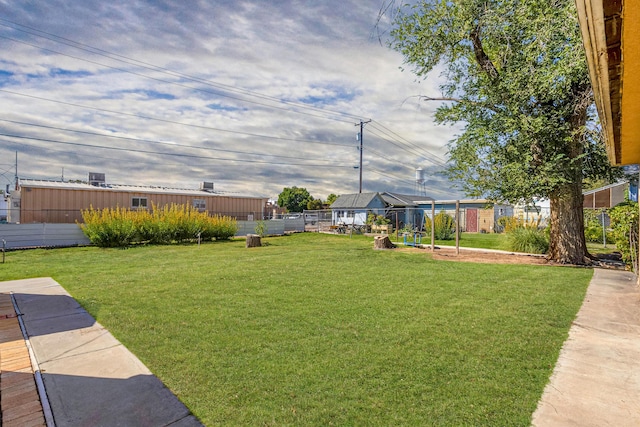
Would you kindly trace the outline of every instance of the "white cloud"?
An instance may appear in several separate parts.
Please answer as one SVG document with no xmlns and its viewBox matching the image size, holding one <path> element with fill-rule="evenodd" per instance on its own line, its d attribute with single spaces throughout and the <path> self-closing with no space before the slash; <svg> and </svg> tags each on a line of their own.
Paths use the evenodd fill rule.
<svg viewBox="0 0 640 427">
<path fill-rule="evenodd" d="M 356 137 L 358 119 L 375 120 L 365 127 L 364 191 L 414 192 L 415 167 L 433 168 L 432 154 L 443 160 L 455 129 L 432 124 L 436 104 L 420 101 L 416 95 L 437 93 L 437 84 L 430 80 L 419 84 L 410 72 L 401 72 L 402 57 L 371 38 L 380 5 L 353 1 L 299 2 L 203 1 L 189 3 L 138 1 L 113 3 L 91 0 L 80 2 L 51 1 L 9 7 L 0 2 L 0 34 L 38 47 L 0 38 L 4 58 L 0 58 L 0 90 L 19 93 L 0 92 L 0 133 L 47 140 L 0 137 L 0 164 L 11 162 L 19 151 L 19 176 L 34 178 L 56 178 L 63 172 L 67 179 L 86 179 L 89 171 L 105 172 L 109 181 L 118 183 L 196 187 L 203 180 L 215 180 L 217 190 L 276 197 L 284 186 L 304 186 L 316 197 L 358 191 L 358 154 Z M 140 142 L 9 122 L 7 120 L 157 142 Z M 451 184 L 437 176 L 427 194 L 451 194 Z M 87 52 L 96 48 L 123 56 L 110 58 Z M 140 151 L 181 154 L 177 156 L 146 153 Z M 43 49 L 51 49 L 71 56 L 63 56 Z M 157 70 L 136 60 L 164 68 Z M 301 108 L 300 103 L 319 109 Z"/>
</svg>

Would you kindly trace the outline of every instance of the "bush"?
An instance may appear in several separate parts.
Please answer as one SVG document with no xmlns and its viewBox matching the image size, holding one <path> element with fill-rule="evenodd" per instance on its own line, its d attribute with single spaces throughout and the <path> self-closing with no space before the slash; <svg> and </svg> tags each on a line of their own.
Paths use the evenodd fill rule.
<svg viewBox="0 0 640 427">
<path fill-rule="evenodd" d="M 454 239 L 455 235 L 455 226 L 453 217 L 442 211 L 435 215 L 434 221 L 435 235 L 435 239 L 440 240 L 450 240 Z M 431 227 L 431 224 L 429 224 L 429 231 Z"/>
<path fill-rule="evenodd" d="M 367 216 L 367 221 L 365 222 L 369 225 L 386 225 L 391 223 L 390 219 L 387 218 L 383 215 L 377 215 L 373 213 L 369 213 Z"/>
<path fill-rule="evenodd" d="M 92 208 L 81 211 L 84 223 L 80 225 L 83 231 L 93 244 L 102 247 L 122 247 L 137 243 L 167 244 L 193 241 L 199 237 L 204 240 L 225 240 L 234 236 L 237 231 L 237 222 L 230 217 L 218 216 L 211 217 L 205 212 L 201 212 L 189 205 L 179 205 L 174 204 L 159 208 L 153 204 L 151 213 L 145 210 L 138 210 L 134 211 L 121 208 L 96 210 Z"/>
<path fill-rule="evenodd" d="M 497 219 L 497 223 L 496 232 L 504 232 L 508 233 L 514 230 L 514 229 L 522 227 L 523 221 L 518 218 L 510 216 L 502 216 Z"/>
<path fill-rule="evenodd" d="M 512 251 L 517 252 L 540 254 L 544 254 L 548 251 L 549 245 L 549 240 L 545 232 L 535 227 L 517 227 L 510 231 L 508 235 L 509 246 Z"/>
<path fill-rule="evenodd" d="M 623 202 L 610 210 L 609 215 L 611 219 L 611 236 L 617 248 L 620 252 L 623 260 L 629 267 L 637 269 L 635 265 L 637 256 L 638 232 L 638 216 L 639 218 L 638 205 L 636 202 Z"/>
<path fill-rule="evenodd" d="M 260 220 L 256 222 L 255 230 L 254 228 L 255 233 L 261 237 L 265 236 L 268 230 L 267 224 L 262 220 Z"/>
<path fill-rule="evenodd" d="M 120 207 L 97 210 L 91 207 L 87 210 L 83 210 L 82 213 L 84 223 L 80 225 L 84 233 L 90 240 L 94 244 L 101 247 L 117 247 L 126 246 L 130 244 L 134 241 L 137 234 L 136 222 L 134 213 L 126 209 Z"/>
<path fill-rule="evenodd" d="M 603 243 L 603 226 L 601 223 L 602 210 L 594 211 L 596 210 L 584 209 L 584 216 L 585 238 L 587 242 L 598 243 Z M 611 241 L 611 237 L 608 232 L 606 236 L 607 241 Z"/>
</svg>

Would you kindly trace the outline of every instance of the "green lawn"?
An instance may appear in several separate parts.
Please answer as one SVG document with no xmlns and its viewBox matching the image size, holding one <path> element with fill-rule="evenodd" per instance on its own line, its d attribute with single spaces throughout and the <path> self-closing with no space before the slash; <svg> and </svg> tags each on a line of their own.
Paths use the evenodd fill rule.
<svg viewBox="0 0 640 427">
<path fill-rule="evenodd" d="M 490 233 L 461 233 L 459 243 L 461 247 L 467 247 L 487 249 L 509 250 L 508 237 L 506 234 Z M 436 240 L 435 244 L 439 246 L 456 246 L 455 238 L 452 240 Z M 421 243 L 424 245 L 431 245 L 431 236 L 423 236 Z M 397 242 L 403 242 L 403 238 L 400 234 L 396 239 L 395 233 L 391 236 L 391 240 Z"/>
<path fill-rule="evenodd" d="M 373 237 L 305 234 L 265 239 L 269 246 L 246 249 L 243 240 L 190 246 L 139 247 L 125 250 L 86 248 L 8 252 L 6 264 L 0 264 L 0 280 L 52 276 L 167 384 L 205 425 L 408 425 L 528 425 L 591 278 L 592 270 L 557 267 L 479 264 L 432 261 L 425 251 L 414 253 L 372 250 Z"/>
</svg>

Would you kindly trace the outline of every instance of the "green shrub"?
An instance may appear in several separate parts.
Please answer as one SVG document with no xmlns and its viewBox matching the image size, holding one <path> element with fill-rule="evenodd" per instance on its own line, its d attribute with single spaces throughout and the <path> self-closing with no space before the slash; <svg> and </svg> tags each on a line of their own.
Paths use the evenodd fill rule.
<svg viewBox="0 0 640 427">
<path fill-rule="evenodd" d="M 603 227 L 601 223 L 602 210 L 594 211 L 596 210 L 584 209 L 584 216 L 585 238 L 587 242 L 598 243 L 603 243 Z M 608 232 L 606 236 L 607 241 L 611 241 L 611 237 Z"/>
<path fill-rule="evenodd" d="M 217 216 L 207 217 L 207 221 L 204 225 L 203 237 L 212 238 L 216 240 L 227 240 L 234 236 L 238 230 L 237 221 L 231 217 L 215 215 Z"/>
<path fill-rule="evenodd" d="M 229 217 L 219 216 L 210 217 L 206 212 L 200 212 L 190 205 L 179 205 L 173 204 L 159 208 L 153 204 L 153 213 L 143 210 L 134 211 L 121 208 L 96 210 L 92 208 L 82 211 L 84 223 L 80 225 L 83 231 L 93 244 L 102 247 L 122 247 L 137 243 L 166 244 L 194 241 L 199 237 L 204 240 L 224 240 L 233 237 L 238 229 L 236 220 Z"/>
<path fill-rule="evenodd" d="M 373 213 L 369 213 L 367 216 L 367 221 L 365 222 L 369 225 L 386 225 L 391 223 L 391 220 L 387 218 L 383 215 L 377 215 Z"/>
<path fill-rule="evenodd" d="M 261 237 L 264 237 L 268 230 L 267 224 L 262 220 L 260 220 L 256 222 L 255 230 L 254 228 L 255 233 Z"/>
<path fill-rule="evenodd" d="M 136 221 L 131 211 L 120 207 L 97 210 L 92 207 L 82 211 L 84 223 L 80 225 L 84 233 L 90 240 L 94 244 L 101 247 L 120 247 L 130 245 L 135 239 L 137 232 Z"/>
<path fill-rule="evenodd" d="M 543 254 L 547 252 L 549 247 L 549 240 L 544 230 L 532 227 L 517 227 L 510 231 L 508 235 L 509 246 L 512 251 L 517 252 L 539 254 Z"/>
<path fill-rule="evenodd" d="M 440 240 L 450 240 L 454 239 L 455 235 L 455 226 L 453 217 L 442 211 L 435 215 L 434 221 L 435 227 L 435 239 Z"/>
<path fill-rule="evenodd" d="M 511 216 L 502 216 L 497 219 L 497 228 L 498 232 L 504 232 L 508 233 L 514 230 L 514 229 L 522 227 L 522 221 L 518 218 Z"/>
<path fill-rule="evenodd" d="M 638 230 L 638 216 L 639 218 L 638 205 L 636 202 L 623 202 L 610 210 L 609 215 L 611 219 L 611 236 L 622 256 L 623 261 L 630 267 L 634 268 L 637 256 Z"/>
</svg>

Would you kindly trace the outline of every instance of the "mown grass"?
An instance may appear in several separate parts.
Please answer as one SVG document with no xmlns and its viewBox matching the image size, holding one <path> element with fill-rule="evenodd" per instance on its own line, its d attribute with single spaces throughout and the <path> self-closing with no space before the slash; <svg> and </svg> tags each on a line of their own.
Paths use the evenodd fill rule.
<svg viewBox="0 0 640 427">
<path fill-rule="evenodd" d="M 500 234 L 496 233 L 461 233 L 459 243 L 461 247 L 465 247 L 502 250 L 510 251 L 508 237 L 505 233 Z M 455 238 L 451 240 L 436 240 L 435 244 L 439 246 L 456 246 Z M 431 236 L 422 236 L 422 245 L 431 245 Z M 395 234 L 391 237 L 393 241 L 399 242 L 403 242 L 403 238 L 400 234 L 397 238 Z"/>
<path fill-rule="evenodd" d="M 211 243 L 198 246 L 164 246 L 117 249 L 80 248 L 10 252 L 0 270 L 0 280 L 52 276 L 152 370 L 207 425 L 527 425 L 551 373 L 564 339 L 581 303 L 592 272 L 587 269 L 435 262 L 427 254 L 372 250 L 372 237 L 307 234 L 265 239 L 269 246 L 246 249 L 243 241 Z"/>
</svg>

